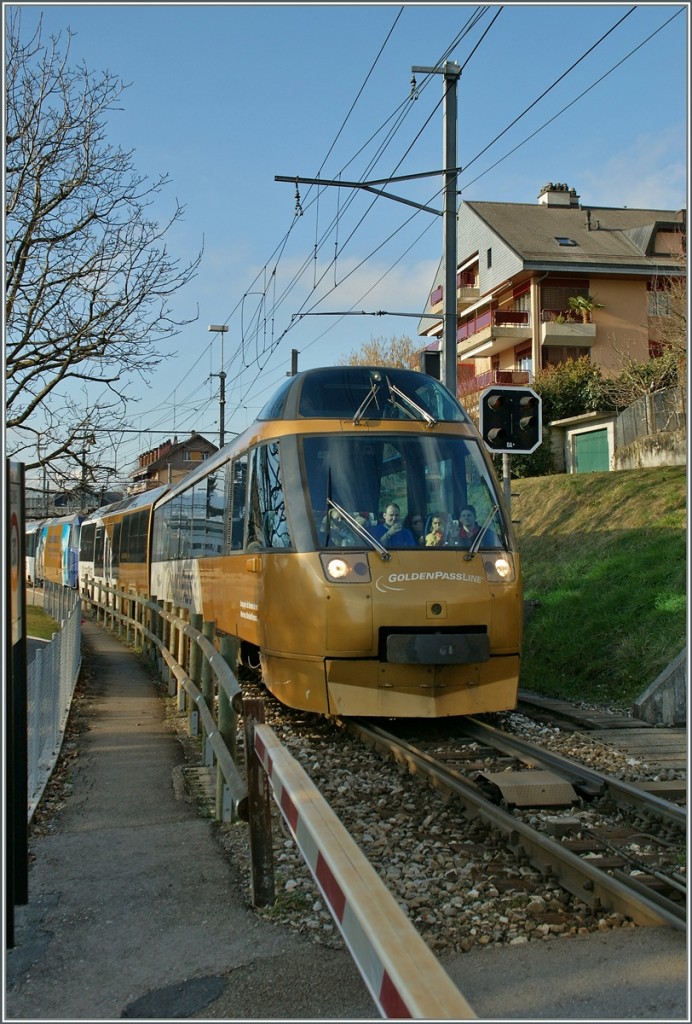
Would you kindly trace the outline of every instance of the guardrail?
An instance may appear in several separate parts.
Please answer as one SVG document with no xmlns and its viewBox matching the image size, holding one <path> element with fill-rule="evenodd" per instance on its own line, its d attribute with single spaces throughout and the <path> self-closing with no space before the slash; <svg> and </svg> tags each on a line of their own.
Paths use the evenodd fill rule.
<svg viewBox="0 0 692 1024">
<path fill-rule="evenodd" d="M 200 724 L 204 734 L 202 747 L 205 764 L 217 763 L 216 817 L 226 822 L 235 815 L 249 824 L 253 902 L 256 907 L 274 904 L 273 852 L 269 790 L 281 813 L 337 925 L 382 1018 L 469 1019 L 476 1015 L 299 763 L 282 746 L 272 729 L 264 723 L 264 706 L 262 700 L 244 700 L 231 667 L 237 660 L 237 646 L 229 638 L 220 638 L 220 652 L 213 642 L 215 626 L 194 615 L 188 622 L 182 613 L 132 593 L 89 580 L 82 590 L 82 602 L 91 606 L 96 620 L 114 628 L 157 663 L 170 696 L 177 696 L 179 712 L 187 712 L 189 734 L 198 736 Z M 246 783 L 236 765 L 237 713 L 244 719 Z"/>
<path fill-rule="evenodd" d="M 237 715 L 242 709 L 242 692 L 232 668 L 237 663 L 237 644 L 229 637 L 220 638 L 218 651 L 214 644 L 215 626 L 194 614 L 189 622 L 182 608 L 175 613 L 168 602 L 164 607 L 157 600 L 88 579 L 82 587 L 82 602 L 92 607 L 95 620 L 141 648 L 144 655 L 157 662 L 164 683 L 168 685 L 169 696 L 176 696 L 179 712 L 187 714 L 189 735 L 198 736 L 202 727 L 203 764 L 211 768 L 216 761 L 217 772 L 215 815 L 218 821 L 230 821 L 237 817 L 247 821 L 247 788 L 236 766 Z"/>
</svg>

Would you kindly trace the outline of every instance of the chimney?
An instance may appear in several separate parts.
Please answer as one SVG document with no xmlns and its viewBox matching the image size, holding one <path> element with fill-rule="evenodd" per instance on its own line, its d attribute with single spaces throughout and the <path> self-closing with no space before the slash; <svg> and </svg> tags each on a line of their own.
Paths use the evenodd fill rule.
<svg viewBox="0 0 692 1024">
<path fill-rule="evenodd" d="M 576 190 L 563 183 L 556 183 L 548 182 L 541 190 L 538 197 L 539 205 L 554 207 L 563 207 L 578 208 L 580 197 L 576 194 Z"/>
<path fill-rule="evenodd" d="M 591 213 L 589 209 L 587 208 L 585 212 L 586 214 L 586 229 L 587 231 L 591 231 Z"/>
</svg>

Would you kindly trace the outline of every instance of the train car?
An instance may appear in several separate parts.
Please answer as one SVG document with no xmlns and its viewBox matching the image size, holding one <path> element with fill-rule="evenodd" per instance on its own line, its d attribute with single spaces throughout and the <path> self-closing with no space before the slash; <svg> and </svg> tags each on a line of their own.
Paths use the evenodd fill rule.
<svg viewBox="0 0 692 1024">
<path fill-rule="evenodd" d="M 41 534 L 41 530 L 44 520 L 32 520 L 25 523 L 25 563 L 26 581 L 28 585 L 33 585 L 37 582 L 36 571 L 36 552 Z"/>
<path fill-rule="evenodd" d="M 40 573 L 41 581 L 45 580 L 74 589 L 78 586 L 78 564 L 80 527 L 83 517 L 77 513 L 50 519 L 39 532 L 38 548 L 35 560 L 36 573 Z"/>
<path fill-rule="evenodd" d="M 217 634 L 239 637 L 244 660 L 260 665 L 264 684 L 283 704 L 323 714 L 430 718 L 510 709 L 516 706 L 523 616 L 520 561 L 511 525 L 489 455 L 478 432 L 460 403 L 434 378 L 412 370 L 345 366 L 310 370 L 288 377 L 251 427 L 154 502 L 150 593 L 215 622 Z M 416 512 L 425 525 L 436 514 L 455 526 L 466 506 L 473 506 L 478 521 L 471 541 L 440 536 L 440 546 L 426 546 L 419 536 L 395 527 Z"/>
<path fill-rule="evenodd" d="M 131 496 L 97 510 L 84 520 L 81 526 L 79 552 L 79 585 L 81 591 L 87 579 L 143 594 L 149 594 L 149 549 L 151 530 L 151 515 L 154 502 L 166 493 L 168 485 L 163 486 Z"/>
</svg>

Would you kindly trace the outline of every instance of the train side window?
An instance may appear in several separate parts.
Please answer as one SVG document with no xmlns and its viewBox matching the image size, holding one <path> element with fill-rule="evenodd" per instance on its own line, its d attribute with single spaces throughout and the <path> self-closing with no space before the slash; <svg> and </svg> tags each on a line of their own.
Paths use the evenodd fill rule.
<svg viewBox="0 0 692 1024">
<path fill-rule="evenodd" d="M 95 523 L 84 524 L 80 532 L 80 547 L 79 556 L 81 561 L 88 562 L 93 562 L 94 551 Z M 32 534 L 32 544 L 30 552 L 27 545 L 27 555 L 34 556 L 36 544 L 36 534 Z"/>
<path fill-rule="evenodd" d="M 117 579 L 118 575 L 120 561 L 127 562 L 127 555 L 126 550 L 123 554 L 124 545 L 123 534 L 123 525 L 120 521 L 113 524 L 113 531 L 111 545 L 111 571 L 113 576 Z"/>
<path fill-rule="evenodd" d="M 225 535 L 227 539 L 226 544 L 226 550 L 242 550 L 246 512 L 247 470 L 248 456 L 244 454 L 227 465 L 227 488 L 228 498 L 226 504 L 226 520 Z"/>
<path fill-rule="evenodd" d="M 94 555 L 94 571 L 96 575 L 103 576 L 104 566 L 105 528 L 102 523 L 97 526 L 95 534 Z"/>
<path fill-rule="evenodd" d="M 192 548 L 193 526 L 193 499 L 194 495 L 193 488 L 189 487 L 180 496 L 181 501 L 180 512 L 180 539 L 179 558 L 190 557 L 193 553 Z"/>
<path fill-rule="evenodd" d="M 252 452 L 247 544 L 257 543 L 266 548 L 285 548 L 291 546 L 291 540 L 287 519 L 280 464 L 280 447 L 278 442 L 271 442 L 256 449 Z"/>
<path fill-rule="evenodd" d="M 182 554 L 184 547 L 182 538 L 184 526 L 184 514 L 182 504 L 182 495 L 177 495 L 169 504 L 171 507 L 171 516 L 169 524 L 170 528 L 170 537 L 168 551 L 168 558 L 182 558 Z"/>
<path fill-rule="evenodd" d="M 172 539 L 171 530 L 172 502 L 166 502 L 161 509 L 156 511 L 155 516 L 154 549 L 154 558 L 157 560 L 166 560 L 172 558 Z"/>
<path fill-rule="evenodd" d="M 191 516 L 190 524 L 191 534 L 191 542 L 189 546 L 189 553 L 196 557 L 203 557 L 207 555 L 206 542 L 206 515 L 207 493 L 207 483 L 204 479 L 197 482 L 191 490 L 191 504 L 190 508 Z"/>
<path fill-rule="evenodd" d="M 224 485 L 222 474 L 218 471 L 209 476 L 206 483 L 205 534 L 205 553 L 210 556 L 221 554 L 223 550 Z"/>
</svg>

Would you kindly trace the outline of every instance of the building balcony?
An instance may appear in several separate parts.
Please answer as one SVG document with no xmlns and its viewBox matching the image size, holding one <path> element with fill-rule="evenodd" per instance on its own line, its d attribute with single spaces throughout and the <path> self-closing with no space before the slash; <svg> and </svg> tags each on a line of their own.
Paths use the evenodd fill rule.
<svg viewBox="0 0 692 1024">
<path fill-rule="evenodd" d="M 457 274 L 457 308 L 462 311 L 466 307 L 480 300 L 480 291 L 478 277 L 474 272 L 462 271 Z M 430 294 L 429 303 L 429 312 L 443 314 L 444 286 L 440 285 Z"/>
<path fill-rule="evenodd" d="M 458 396 L 462 401 L 469 396 L 478 394 L 490 386 L 510 386 L 525 387 L 529 385 L 531 380 L 531 373 L 527 370 L 500 370 L 494 369 L 458 382 Z"/>
<path fill-rule="evenodd" d="M 508 349 L 525 340 L 531 340 L 533 336 L 530 313 L 526 311 L 486 310 L 459 326 L 457 333 L 457 349 L 459 357 L 464 359 L 495 355 Z"/>
<path fill-rule="evenodd" d="M 541 345 L 568 345 L 579 346 L 587 344 L 596 337 L 596 325 L 592 323 L 585 324 L 580 322 L 574 322 L 558 323 L 549 321 L 541 324 Z"/>
<path fill-rule="evenodd" d="M 469 285 L 459 287 L 457 293 L 457 305 L 459 310 L 462 311 L 467 306 L 472 304 L 480 299 L 480 289 Z"/>
<path fill-rule="evenodd" d="M 596 325 L 592 323 L 584 323 L 580 320 L 575 319 L 572 311 L 565 311 L 544 309 L 541 313 L 541 345 L 582 346 L 595 338 L 596 334 Z"/>
</svg>

